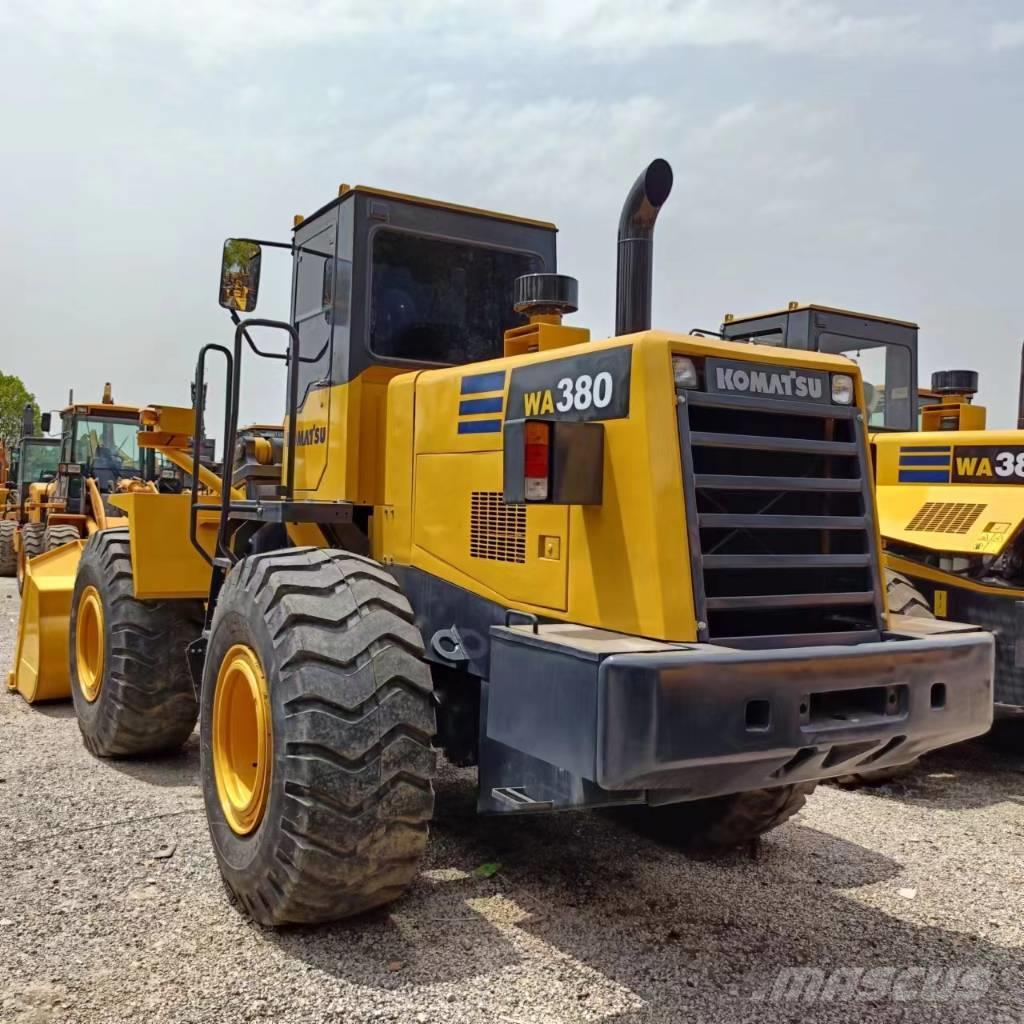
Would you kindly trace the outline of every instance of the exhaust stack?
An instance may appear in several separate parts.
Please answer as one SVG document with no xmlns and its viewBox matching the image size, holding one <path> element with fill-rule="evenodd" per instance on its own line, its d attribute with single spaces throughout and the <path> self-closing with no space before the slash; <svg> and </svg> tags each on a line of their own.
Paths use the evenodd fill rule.
<svg viewBox="0 0 1024 1024">
<path fill-rule="evenodd" d="M 1020 376 L 1018 402 L 1017 430 L 1024 430 L 1024 343 L 1022 343 Z"/>
<path fill-rule="evenodd" d="M 673 174 L 668 162 L 660 158 L 653 161 L 640 175 L 628 193 L 620 215 L 618 238 L 616 295 L 616 336 L 650 329 L 653 285 L 653 233 L 656 219 L 672 188 Z"/>
<path fill-rule="evenodd" d="M 35 433 L 35 419 L 33 406 L 31 402 L 26 402 L 23 408 L 22 417 L 22 436 L 29 437 Z"/>
</svg>

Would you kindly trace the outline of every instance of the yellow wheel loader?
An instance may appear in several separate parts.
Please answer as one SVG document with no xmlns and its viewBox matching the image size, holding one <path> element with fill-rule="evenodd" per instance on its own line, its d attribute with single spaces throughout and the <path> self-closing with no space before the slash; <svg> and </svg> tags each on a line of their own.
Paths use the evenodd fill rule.
<svg viewBox="0 0 1024 1024">
<path fill-rule="evenodd" d="M 995 695 L 997 706 L 1024 708 L 1024 464 L 1024 389 L 1022 385 L 1016 429 L 988 429 L 985 409 L 972 401 L 978 385 L 978 373 L 966 369 L 933 373 L 931 389 L 937 399 L 922 410 L 922 432 L 887 438 L 877 451 L 878 497 L 889 565 L 917 587 L 934 616 L 974 622 L 995 634 Z"/>
<path fill-rule="evenodd" d="M 120 554 L 127 551 L 126 517 L 116 506 L 117 495 L 138 493 L 181 496 L 184 470 L 193 469 L 188 444 L 192 412 L 184 411 L 184 435 L 161 434 L 161 456 L 145 443 L 156 435 L 140 419 L 140 408 L 113 403 L 108 383 L 100 403 L 70 403 L 61 413 L 62 435 L 52 453 L 54 472 L 29 488 L 23 505 L 25 524 L 19 533 L 19 582 L 24 583 L 14 666 L 7 684 L 31 703 L 72 697 L 68 668 L 69 626 L 72 588 L 79 573 L 85 539 L 103 533 L 105 585 L 115 586 L 122 580 Z M 118 607 L 129 617 L 113 633 L 102 617 L 88 619 L 97 629 L 80 652 L 106 653 L 108 665 L 115 656 L 123 663 L 119 675 L 130 681 L 133 666 L 152 680 L 166 679 L 172 692 L 176 687 L 192 694 L 186 667 L 177 656 L 164 663 L 154 659 L 149 639 L 168 634 L 173 649 L 188 638 L 175 623 L 178 612 L 195 614 L 195 609 L 177 603 L 169 610 L 152 614 L 123 600 Z M 178 711 L 164 715 L 168 721 L 184 720 L 195 700 L 156 699 L 151 694 L 147 699 L 124 696 L 126 706 L 138 707 L 147 724 L 130 725 L 137 737 L 111 744 L 83 729 L 87 745 L 97 754 L 131 753 L 159 748 L 147 726 L 172 706 Z M 177 741 L 169 740 L 163 746 L 181 745 L 195 724 L 195 713 Z M 210 484 L 218 481 L 205 466 L 200 472 Z M 103 609 L 95 603 L 89 607 L 99 616 Z"/>
<path fill-rule="evenodd" d="M 988 729 L 991 718 L 992 637 L 972 627 L 896 615 L 887 609 L 859 368 L 843 357 L 651 329 L 653 230 L 673 179 L 665 161 L 648 166 L 629 192 L 619 222 L 616 335 L 599 341 L 561 319 L 577 307 L 577 282 L 557 272 L 554 225 L 365 187 L 349 188 L 296 225 L 289 244 L 232 238 L 225 246 L 220 300 L 237 322 L 232 346 L 205 345 L 199 356 L 193 394 L 204 395 L 208 361 L 226 365 L 225 453 L 235 449 L 243 358 L 282 356 L 287 374 L 285 440 L 273 480 L 234 489 L 230 457 L 214 494 L 121 494 L 110 500 L 128 515 L 127 531 L 99 532 L 88 540 L 71 597 L 71 682 L 78 711 L 115 696 L 103 710 L 114 737 L 123 696 L 145 711 L 146 675 L 125 691 L 117 637 L 128 600 L 180 606 L 179 622 L 205 607 L 186 654 L 198 689 L 202 783 L 212 842 L 223 877 L 245 913 L 268 925 L 338 919 L 396 899 L 416 875 L 432 814 L 436 748 L 478 771 L 480 812 L 506 815 L 631 804 L 679 842 L 731 846 L 763 833 L 795 813 L 816 781 L 868 766 L 881 768 Z M 239 319 L 256 306 L 263 250 L 281 246 L 294 261 L 290 320 Z M 161 663 L 183 656 L 170 629 L 146 643 L 146 656 Z M 147 410 L 155 451 L 168 431 L 160 411 Z M 283 350 L 263 340 L 268 329 L 284 333 Z M 198 408 L 191 437 L 205 435 Z M 202 469 L 194 439 L 192 479 Z"/>
<path fill-rule="evenodd" d="M 788 309 L 752 317 L 727 317 L 721 334 L 736 341 L 766 341 L 819 351 L 842 351 L 861 364 L 870 411 L 879 521 L 891 589 L 889 605 L 916 617 L 971 622 L 994 633 L 995 640 L 995 700 L 998 705 L 1024 706 L 1024 407 L 1022 385 L 1017 430 L 987 430 L 985 409 L 972 401 L 977 389 L 977 373 L 968 370 L 936 372 L 928 389 L 917 387 L 917 325 L 902 321 L 792 303 Z"/>
<path fill-rule="evenodd" d="M 44 550 L 43 528 L 37 525 L 38 509 L 57 472 L 60 454 L 60 439 L 36 435 L 33 406 L 27 403 L 23 411 L 22 434 L 7 473 L 0 516 L 0 575 L 17 577 L 20 590 L 23 583 L 24 562 Z M 49 433 L 50 413 L 42 415 L 42 433 Z"/>
</svg>

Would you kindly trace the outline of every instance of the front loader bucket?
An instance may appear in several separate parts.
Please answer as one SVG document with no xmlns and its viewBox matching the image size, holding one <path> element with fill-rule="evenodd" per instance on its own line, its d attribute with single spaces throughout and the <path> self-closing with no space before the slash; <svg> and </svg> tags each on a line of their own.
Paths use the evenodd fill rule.
<svg viewBox="0 0 1024 1024">
<path fill-rule="evenodd" d="M 69 672 L 69 628 L 72 592 L 84 541 L 75 541 L 32 558 L 26 563 L 14 666 L 8 676 L 8 688 L 21 694 L 27 702 L 32 703 L 70 698 L 71 694 Z"/>
</svg>

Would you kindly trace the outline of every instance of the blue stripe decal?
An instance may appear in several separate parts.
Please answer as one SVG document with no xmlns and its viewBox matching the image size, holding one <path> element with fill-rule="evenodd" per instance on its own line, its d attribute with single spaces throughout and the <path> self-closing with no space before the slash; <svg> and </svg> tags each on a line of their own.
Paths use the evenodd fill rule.
<svg viewBox="0 0 1024 1024">
<path fill-rule="evenodd" d="M 942 453 L 949 454 L 951 450 L 950 446 L 900 446 L 900 454 L 929 453 Z"/>
<path fill-rule="evenodd" d="M 494 420 L 469 420 L 459 421 L 457 433 L 462 434 L 472 434 L 495 433 L 501 432 L 502 422 L 499 418 Z"/>
<path fill-rule="evenodd" d="M 944 470 L 900 470 L 898 477 L 899 482 L 936 483 L 950 483 L 950 478 L 949 469 Z"/>
<path fill-rule="evenodd" d="M 948 467 L 950 464 L 950 457 L 948 453 L 943 455 L 901 455 L 899 462 L 900 467 L 917 466 L 939 466 Z"/>
<path fill-rule="evenodd" d="M 461 380 L 461 394 L 473 394 L 503 390 L 505 383 L 505 371 L 496 371 L 488 373 L 464 376 Z"/>
<path fill-rule="evenodd" d="M 503 397 L 501 396 L 483 398 L 469 399 L 460 401 L 459 410 L 459 416 L 464 415 L 484 413 L 501 413 L 503 406 Z"/>
</svg>

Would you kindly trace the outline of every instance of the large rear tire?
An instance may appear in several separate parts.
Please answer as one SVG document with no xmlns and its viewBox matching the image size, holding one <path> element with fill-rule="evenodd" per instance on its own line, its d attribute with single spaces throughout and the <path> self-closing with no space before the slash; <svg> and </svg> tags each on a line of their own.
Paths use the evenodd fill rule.
<svg viewBox="0 0 1024 1024">
<path fill-rule="evenodd" d="M 891 613 L 933 620 L 935 616 L 927 599 L 914 585 L 908 577 L 891 569 L 885 569 L 888 608 Z M 906 763 L 876 770 L 867 770 L 837 777 L 834 781 L 843 788 L 855 789 L 867 786 L 879 786 L 912 773 L 918 764 L 918 759 L 916 758 Z"/>
<path fill-rule="evenodd" d="M 7 577 L 15 576 L 17 572 L 18 558 L 14 545 L 15 538 L 17 531 L 17 524 L 12 520 L 0 520 L 0 576 Z"/>
<path fill-rule="evenodd" d="M 248 914 L 264 925 L 324 922 L 350 916 L 397 899 L 416 876 L 432 817 L 435 722 L 431 678 L 410 606 L 395 581 L 377 562 L 348 552 L 303 548 L 249 556 L 233 568 L 222 588 L 212 623 L 202 688 L 200 722 L 202 783 L 212 844 L 227 887 Z"/>
<path fill-rule="evenodd" d="M 695 852 L 721 853 L 746 844 L 784 823 L 803 807 L 807 797 L 815 789 L 815 783 L 802 783 L 767 789 L 761 789 L 659 807 L 635 809 L 644 813 L 638 820 L 642 830 L 658 839 Z"/>
<path fill-rule="evenodd" d="M 21 526 L 20 537 L 20 549 L 17 562 L 17 574 L 19 594 L 23 590 L 25 569 L 26 562 L 45 551 L 45 525 L 41 523 L 28 523 Z"/>
<path fill-rule="evenodd" d="M 179 748 L 193 731 L 199 710 L 186 659 L 186 646 L 200 635 L 203 619 L 203 602 L 195 600 L 142 601 L 134 598 L 128 528 L 113 528 L 95 533 L 83 549 L 72 597 L 69 636 L 72 698 L 85 747 L 97 757 L 121 757 L 155 753 Z"/>
</svg>

